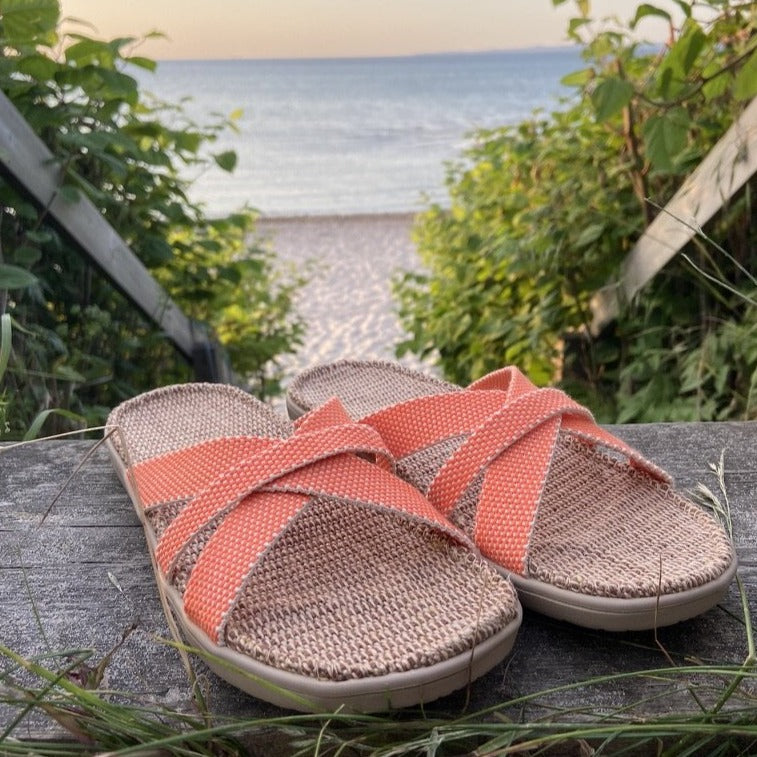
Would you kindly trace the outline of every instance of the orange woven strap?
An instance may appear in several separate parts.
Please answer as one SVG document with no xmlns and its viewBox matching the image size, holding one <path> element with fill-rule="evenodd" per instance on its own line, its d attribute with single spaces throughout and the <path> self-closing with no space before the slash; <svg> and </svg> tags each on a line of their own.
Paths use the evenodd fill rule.
<svg viewBox="0 0 757 757">
<path fill-rule="evenodd" d="M 540 463 L 549 462 L 557 432 L 560 427 L 559 418 L 568 413 L 580 414 L 591 419 L 591 413 L 557 389 L 543 389 L 527 393 L 506 404 L 486 419 L 449 458 L 439 470 L 428 492 L 428 498 L 434 505 L 447 514 L 451 513 L 474 479 L 499 457 L 509 458 L 516 443 L 529 435 L 542 440 L 538 446 L 544 448 L 544 454 L 530 462 L 528 457 L 522 458 L 523 468 L 512 468 L 513 479 L 517 478 L 521 484 L 528 478 L 541 481 L 546 472 Z M 530 496 L 533 487 L 528 486 Z M 509 490 L 508 481 L 503 481 Z"/>
<path fill-rule="evenodd" d="M 671 483 L 672 479 L 665 471 L 644 457 L 636 450 L 617 437 L 597 425 L 590 413 L 565 416 L 561 424 L 561 428 L 588 442 L 611 449 L 627 458 L 630 465 L 665 483 Z M 470 385 L 469 390 L 484 390 L 505 391 L 509 400 L 532 391 L 541 391 L 515 367 L 510 366 L 487 375 Z"/>
<path fill-rule="evenodd" d="M 632 466 L 661 481 L 669 481 L 667 474 L 630 447 L 597 425 L 589 411 L 555 388 L 538 389 L 516 368 L 506 368 L 484 377 L 463 391 L 419 398 L 387 408 L 363 420 L 380 431 L 393 454 L 400 457 L 448 438 L 465 435 L 465 440 L 439 470 L 428 491 L 428 499 L 445 514 L 450 515 L 473 482 L 483 474 L 483 481 L 477 506 L 474 540 L 484 554 L 510 570 L 523 574 L 533 526 L 559 432 L 564 430 L 593 445 L 601 445 L 624 455 Z"/>
<path fill-rule="evenodd" d="M 474 392 L 465 391 L 419 397 L 383 409 L 360 420 L 377 430 L 395 458 L 401 458 L 448 438 L 471 433 L 490 415 L 500 409 L 507 400 L 505 392 L 484 391 Z"/>
<path fill-rule="evenodd" d="M 317 431 L 293 435 L 287 439 L 273 442 L 265 449 L 226 470 L 203 491 L 188 503 L 162 534 L 156 552 L 157 562 L 164 573 L 169 574 L 176 558 L 196 533 L 232 508 L 244 498 L 287 474 L 312 465 L 320 460 L 347 453 L 358 453 L 382 456 L 386 454 L 379 436 L 369 427 L 356 424 L 346 424 Z"/>
<path fill-rule="evenodd" d="M 249 436 L 243 437 L 224 437 L 210 440 L 140 462 L 131 468 L 129 473 L 142 505 L 146 509 L 162 504 L 187 500 L 203 491 L 221 472 L 238 464 L 244 460 L 270 446 L 274 440 Z"/>
<path fill-rule="evenodd" d="M 183 597 L 185 614 L 217 643 L 222 643 L 225 622 L 255 565 L 307 503 L 319 496 L 337 497 L 369 507 L 394 509 L 406 517 L 430 526 L 456 540 L 469 543 L 420 493 L 391 474 L 392 461 L 377 432 L 366 425 L 343 422 L 347 416 L 336 399 L 302 419 L 294 435 L 287 439 L 234 440 L 229 444 L 195 445 L 193 454 L 224 450 L 232 456 L 216 460 L 216 474 L 212 481 L 186 505 L 160 537 L 155 559 L 165 575 L 170 575 L 183 551 L 211 524 L 217 526 L 205 543 L 193 567 Z M 179 460 L 187 471 L 192 466 L 175 454 L 162 456 L 150 466 L 142 465 L 141 478 L 146 479 L 146 471 L 159 476 L 162 467 Z M 146 490 L 169 502 L 172 496 L 168 485 L 163 490 L 157 482 L 144 480 Z M 242 459 L 236 459 L 245 445 L 256 450 Z M 377 465 L 360 458 L 355 453 L 374 457 L 382 463 Z M 208 473 L 197 473 L 188 486 L 195 486 Z M 209 464 L 195 457 L 198 467 L 209 469 Z M 170 470 L 162 469 L 170 478 L 177 478 Z M 235 461 L 224 471 L 223 467 L 229 460 Z"/>
</svg>

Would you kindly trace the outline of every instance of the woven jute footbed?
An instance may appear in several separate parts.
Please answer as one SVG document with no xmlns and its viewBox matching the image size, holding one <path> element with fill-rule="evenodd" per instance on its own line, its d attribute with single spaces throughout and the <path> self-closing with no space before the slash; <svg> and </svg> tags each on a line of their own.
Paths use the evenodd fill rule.
<svg viewBox="0 0 757 757">
<path fill-rule="evenodd" d="M 252 568 L 227 617 L 220 644 L 271 667 L 320 680 L 347 681 L 412 671 L 460 656 L 519 622 L 519 606 L 512 585 L 468 548 L 427 526 L 381 508 L 327 497 L 313 497 L 289 523 Z M 111 436 L 113 448 L 126 468 L 181 448 L 225 436 L 249 436 L 285 439 L 294 432 L 291 424 L 239 389 L 217 385 L 190 384 L 156 390 L 122 404 L 112 412 L 107 423 L 118 430 Z M 205 546 L 223 518 L 202 529 L 182 552 L 167 578 L 178 594 L 183 592 Z M 147 527 L 158 539 L 188 503 L 181 499 L 152 506 L 145 513 Z"/>
<path fill-rule="evenodd" d="M 736 566 L 732 546 L 723 529 L 712 517 L 665 483 L 661 483 L 597 447 L 591 446 L 560 430 L 531 534 L 524 576 L 564 590 L 597 597 L 634 599 L 681 593 L 731 575 Z M 464 403 L 464 392 L 458 387 L 393 363 L 347 360 L 312 368 L 296 378 L 288 390 L 288 405 L 293 416 L 336 396 L 356 420 L 389 406 L 423 396 L 459 392 Z M 398 474 L 425 493 L 442 465 L 465 440 L 465 436 L 446 439 L 398 460 Z M 449 517 L 462 529 L 473 535 L 482 476 L 473 481 Z"/>
</svg>

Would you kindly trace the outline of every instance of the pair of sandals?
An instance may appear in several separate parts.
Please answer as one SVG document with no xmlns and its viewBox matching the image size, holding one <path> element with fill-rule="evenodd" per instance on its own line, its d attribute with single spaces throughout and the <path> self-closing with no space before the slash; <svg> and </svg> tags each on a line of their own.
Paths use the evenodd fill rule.
<svg viewBox="0 0 757 757">
<path fill-rule="evenodd" d="M 292 382 L 286 400 L 292 424 L 240 389 L 221 385 L 191 384 L 160 388 L 124 402 L 110 413 L 108 445 L 117 470 L 143 522 L 159 582 L 185 635 L 223 679 L 260 698 L 291 709 L 377 711 L 429 702 L 461 688 L 499 663 L 512 649 L 525 607 L 584 626 L 615 631 L 652 628 L 678 622 L 710 609 L 724 596 L 737 568 L 733 547 L 720 524 L 673 489 L 666 473 L 595 423 L 590 413 L 558 389 L 538 389 L 514 367 L 495 372 L 464 389 L 389 362 L 341 361 L 307 370 Z"/>
</svg>

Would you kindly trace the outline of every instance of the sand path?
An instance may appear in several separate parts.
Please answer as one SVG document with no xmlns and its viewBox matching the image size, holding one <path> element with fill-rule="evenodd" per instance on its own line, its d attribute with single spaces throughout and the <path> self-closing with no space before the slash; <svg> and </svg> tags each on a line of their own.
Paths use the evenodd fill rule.
<svg viewBox="0 0 757 757">
<path fill-rule="evenodd" d="M 395 345 L 406 336 L 398 320 L 390 286 L 391 277 L 397 269 L 418 270 L 420 266 L 410 234 L 413 215 L 391 215 L 319 216 L 295 218 L 263 218 L 257 228 L 273 247 L 280 259 L 301 267 L 312 260 L 312 272 L 297 301 L 297 307 L 307 325 L 304 344 L 296 355 L 284 357 L 281 361 L 290 375 L 312 365 L 345 357 L 395 359 Z M 410 354 L 401 361 L 412 367 L 421 367 L 419 360 Z"/>
</svg>

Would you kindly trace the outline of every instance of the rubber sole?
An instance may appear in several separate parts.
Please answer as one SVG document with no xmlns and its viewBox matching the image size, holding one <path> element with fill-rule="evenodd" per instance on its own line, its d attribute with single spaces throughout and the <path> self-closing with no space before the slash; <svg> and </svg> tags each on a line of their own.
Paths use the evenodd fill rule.
<svg viewBox="0 0 757 757">
<path fill-rule="evenodd" d="M 258 698 L 282 707 L 303 712 L 331 712 L 339 708 L 348 712 L 376 712 L 428 703 L 462 688 L 501 662 L 512 650 L 522 619 L 522 608 L 518 604 L 516 618 L 499 632 L 467 651 L 437 664 L 409 671 L 344 681 L 319 680 L 264 664 L 227 647 L 221 647 L 212 642 L 184 613 L 181 594 L 156 571 L 156 578 L 170 605 L 177 623 L 190 646 L 195 647 L 209 667 L 220 677 L 240 689 Z M 120 481 L 129 495 L 144 529 L 150 552 L 155 555 L 156 538 L 146 519 L 138 497 L 131 484 L 121 457 L 108 438 L 106 444 Z"/>
<path fill-rule="evenodd" d="M 717 605 L 726 595 L 737 568 L 735 559 L 729 569 L 712 582 L 681 592 L 654 597 L 632 598 L 617 598 L 583 595 L 538 581 L 507 572 L 492 563 L 502 575 L 508 576 L 516 587 L 522 606 L 559 620 L 564 620 L 583 627 L 616 632 L 646 630 L 675 624 L 699 615 Z"/>
</svg>

